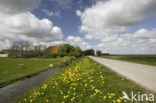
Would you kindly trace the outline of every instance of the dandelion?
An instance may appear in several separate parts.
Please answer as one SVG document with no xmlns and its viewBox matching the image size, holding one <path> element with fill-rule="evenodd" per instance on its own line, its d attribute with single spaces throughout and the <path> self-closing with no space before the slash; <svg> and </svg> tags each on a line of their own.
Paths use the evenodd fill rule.
<svg viewBox="0 0 156 103">
<path fill-rule="evenodd" d="M 106 96 L 105 96 L 102 98 L 106 99 Z"/>
<path fill-rule="evenodd" d="M 32 103 L 32 99 L 31 98 L 30 103 Z"/>
<path fill-rule="evenodd" d="M 44 85 L 40 88 L 45 89 L 46 89 L 48 84 L 43 84 Z"/>
<path fill-rule="evenodd" d="M 70 101 L 72 101 L 76 98 L 74 97 L 70 99 L 72 100 Z"/>
<path fill-rule="evenodd" d="M 50 101 L 48 100 L 46 100 L 47 103 Z"/>
<path fill-rule="evenodd" d="M 95 92 L 97 93 L 101 92 L 97 89 L 95 89 Z"/>
<path fill-rule="evenodd" d="M 108 96 L 109 99 L 113 97 L 112 96 Z"/>
<path fill-rule="evenodd" d="M 115 96 L 115 94 L 113 93 L 111 93 L 111 96 Z"/>
<path fill-rule="evenodd" d="M 119 99 L 117 99 L 117 103 L 120 103 L 122 101 Z"/>
<path fill-rule="evenodd" d="M 44 95 L 44 92 L 42 92 L 42 95 Z"/>
<path fill-rule="evenodd" d="M 65 99 L 69 96 L 67 95 L 63 97 L 65 98 L 63 99 Z"/>
<path fill-rule="evenodd" d="M 87 83 L 85 83 L 86 88 L 87 87 Z"/>
<path fill-rule="evenodd" d="M 93 97 L 93 95 L 90 95 L 90 97 Z"/>
<path fill-rule="evenodd" d="M 72 92 L 68 91 L 68 94 Z"/>
<path fill-rule="evenodd" d="M 27 100 L 25 97 L 24 99 L 25 103 Z"/>
</svg>

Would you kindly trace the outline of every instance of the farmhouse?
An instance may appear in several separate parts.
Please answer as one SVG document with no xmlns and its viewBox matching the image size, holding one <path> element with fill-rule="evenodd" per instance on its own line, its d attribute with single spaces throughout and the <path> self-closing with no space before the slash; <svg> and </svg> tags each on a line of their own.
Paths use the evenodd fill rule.
<svg viewBox="0 0 156 103">
<path fill-rule="evenodd" d="M 0 57 L 8 57 L 8 53 L 4 51 L 0 51 Z"/>
<path fill-rule="evenodd" d="M 45 51 L 45 53 L 58 53 L 61 47 L 60 45 L 58 46 L 52 46 L 48 47 Z"/>
</svg>

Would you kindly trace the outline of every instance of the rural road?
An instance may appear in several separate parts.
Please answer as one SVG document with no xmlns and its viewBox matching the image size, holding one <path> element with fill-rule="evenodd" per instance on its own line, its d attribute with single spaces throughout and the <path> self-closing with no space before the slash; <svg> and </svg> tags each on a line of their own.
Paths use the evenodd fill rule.
<svg viewBox="0 0 156 103">
<path fill-rule="evenodd" d="M 156 92 L 156 68 L 155 66 L 151 66 L 140 64 L 132 63 L 123 61 L 108 59 L 97 57 L 89 56 L 89 58 L 93 59 L 94 61 L 98 61 L 97 62 L 106 66 L 118 73 L 122 75 L 127 78 L 132 80 L 139 84 L 148 89 Z"/>
</svg>

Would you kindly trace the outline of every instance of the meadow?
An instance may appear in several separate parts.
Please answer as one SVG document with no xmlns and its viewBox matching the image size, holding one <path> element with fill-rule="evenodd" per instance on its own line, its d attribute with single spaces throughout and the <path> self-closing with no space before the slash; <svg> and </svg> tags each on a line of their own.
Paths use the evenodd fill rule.
<svg viewBox="0 0 156 103">
<path fill-rule="evenodd" d="M 10 84 L 17 81 L 18 80 L 19 80 L 23 79 L 27 77 L 31 77 L 31 76 L 50 69 L 52 68 L 49 68 L 49 65 L 52 64 L 55 66 L 53 67 L 58 67 L 63 66 L 63 60 L 69 61 L 69 58 L 67 57 L 63 58 L 47 59 L 30 59 L 14 58 L 0 58 L 0 87 L 2 87 L 6 85 Z M 24 64 L 24 67 L 22 68 L 18 65 L 23 64 Z"/>
<path fill-rule="evenodd" d="M 56 74 L 50 78 L 38 87 L 35 89 L 26 94 L 21 98 L 16 101 L 18 103 L 121 103 L 121 102 L 125 103 L 129 103 L 129 101 L 125 100 L 121 100 L 123 95 L 122 92 L 125 91 L 128 95 L 132 90 L 136 93 L 140 92 L 141 93 L 151 93 L 151 92 L 139 86 L 135 83 L 125 78 L 108 68 L 99 64 L 92 60 L 87 57 L 83 57 L 79 59 L 78 59 L 73 63 L 70 65 L 66 67 L 60 72 Z"/>
<path fill-rule="evenodd" d="M 154 66 L 156 66 L 156 55 L 118 55 L 114 56 L 100 56 L 102 57 L 111 59 L 115 59 L 118 60 L 131 62 L 136 63 L 144 64 Z"/>
</svg>

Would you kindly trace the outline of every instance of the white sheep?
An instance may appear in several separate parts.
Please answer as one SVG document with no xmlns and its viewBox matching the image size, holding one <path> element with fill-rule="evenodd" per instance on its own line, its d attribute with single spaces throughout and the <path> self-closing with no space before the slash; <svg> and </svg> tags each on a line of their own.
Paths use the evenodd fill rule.
<svg viewBox="0 0 156 103">
<path fill-rule="evenodd" d="M 52 68 L 54 67 L 53 64 L 50 64 L 49 67 Z"/>
<path fill-rule="evenodd" d="M 21 68 L 24 68 L 24 64 L 19 64 L 20 69 Z"/>
</svg>

